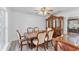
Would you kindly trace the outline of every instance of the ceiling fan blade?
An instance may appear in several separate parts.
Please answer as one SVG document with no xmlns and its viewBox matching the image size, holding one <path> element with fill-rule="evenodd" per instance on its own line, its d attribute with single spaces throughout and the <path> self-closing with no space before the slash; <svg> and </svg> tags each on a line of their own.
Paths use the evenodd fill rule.
<svg viewBox="0 0 79 59">
<path fill-rule="evenodd" d="M 63 11 L 57 11 L 52 14 L 55 15 L 61 13 Z"/>
<path fill-rule="evenodd" d="M 54 13 L 49 13 L 48 11 L 47 15 L 52 15 Z"/>
<path fill-rule="evenodd" d="M 52 10 L 47 10 L 50 11 L 54 11 Z"/>
<path fill-rule="evenodd" d="M 46 13 L 49 15 L 51 13 Z"/>
</svg>

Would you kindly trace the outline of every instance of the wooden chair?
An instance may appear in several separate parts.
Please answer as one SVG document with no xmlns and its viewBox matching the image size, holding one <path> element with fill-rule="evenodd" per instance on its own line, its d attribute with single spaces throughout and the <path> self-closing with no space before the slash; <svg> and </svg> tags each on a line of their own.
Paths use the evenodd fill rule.
<svg viewBox="0 0 79 59">
<path fill-rule="evenodd" d="M 22 36 L 20 32 L 18 31 L 20 30 L 16 30 L 18 34 L 19 40 L 19 46 L 21 49 L 22 52 L 22 47 L 25 45 L 27 45 L 27 41 L 24 36 Z"/>
<path fill-rule="evenodd" d="M 37 32 L 39 32 L 39 28 L 38 27 L 34 27 L 34 31 Z"/>
<path fill-rule="evenodd" d="M 45 41 L 47 44 L 47 50 L 48 48 L 48 42 L 52 42 L 51 43 L 53 46 L 52 40 L 53 42 L 53 35 L 54 31 L 53 30 L 49 30 L 47 33 L 47 39 L 46 37 Z"/>
<path fill-rule="evenodd" d="M 47 28 L 47 32 L 53 29 L 51 28 Z"/>
<path fill-rule="evenodd" d="M 28 27 L 27 29 L 27 33 L 33 32 L 33 28 L 32 27 Z"/>
<path fill-rule="evenodd" d="M 28 37 L 29 41 L 29 46 L 32 50 L 32 43 L 33 45 L 32 40 L 36 38 L 37 37 L 34 37 L 29 39 Z M 30 27 L 27 28 L 27 33 L 33 33 L 34 32 L 34 28 Z"/>
<path fill-rule="evenodd" d="M 37 49 L 38 52 L 38 47 L 39 47 L 43 46 L 46 51 L 45 46 L 45 42 L 46 32 L 39 32 L 37 36 L 37 40 L 36 38 L 33 42 L 35 45 Z"/>
</svg>

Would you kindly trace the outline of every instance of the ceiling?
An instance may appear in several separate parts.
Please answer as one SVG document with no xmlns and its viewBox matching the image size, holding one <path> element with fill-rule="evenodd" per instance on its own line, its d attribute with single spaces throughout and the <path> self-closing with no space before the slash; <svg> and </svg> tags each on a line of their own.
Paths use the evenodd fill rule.
<svg viewBox="0 0 79 59">
<path fill-rule="evenodd" d="M 41 8 L 39 7 L 8 7 L 10 10 L 18 12 L 26 13 L 35 14 L 35 11 L 33 10 L 39 10 Z M 48 8 L 53 10 L 53 14 L 58 14 L 64 12 L 72 11 L 73 10 L 78 9 L 78 7 L 48 7 Z"/>
</svg>

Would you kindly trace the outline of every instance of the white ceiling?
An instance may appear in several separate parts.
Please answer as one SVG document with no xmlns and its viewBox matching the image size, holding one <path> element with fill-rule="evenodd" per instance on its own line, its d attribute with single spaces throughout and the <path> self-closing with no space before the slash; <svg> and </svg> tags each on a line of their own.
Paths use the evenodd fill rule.
<svg viewBox="0 0 79 59">
<path fill-rule="evenodd" d="M 35 11 L 33 10 L 39 10 L 41 8 L 39 7 L 8 7 L 10 10 L 20 12 L 26 13 L 35 14 Z M 53 14 L 57 14 L 62 12 L 66 12 L 71 11 L 75 9 L 79 9 L 78 7 L 48 7 L 53 10 Z"/>
</svg>

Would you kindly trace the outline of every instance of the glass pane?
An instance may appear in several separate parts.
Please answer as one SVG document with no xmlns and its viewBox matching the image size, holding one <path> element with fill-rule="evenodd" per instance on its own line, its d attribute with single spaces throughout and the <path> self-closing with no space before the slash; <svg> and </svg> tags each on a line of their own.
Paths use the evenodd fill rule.
<svg viewBox="0 0 79 59">
<path fill-rule="evenodd" d="M 51 18 L 50 20 L 50 25 L 51 29 L 53 27 L 53 23 Z"/>
<path fill-rule="evenodd" d="M 56 19 L 56 26 L 57 28 L 60 27 L 60 20 L 58 19 Z"/>
<path fill-rule="evenodd" d="M 55 29 L 55 20 L 53 20 L 53 26 Z"/>
</svg>

